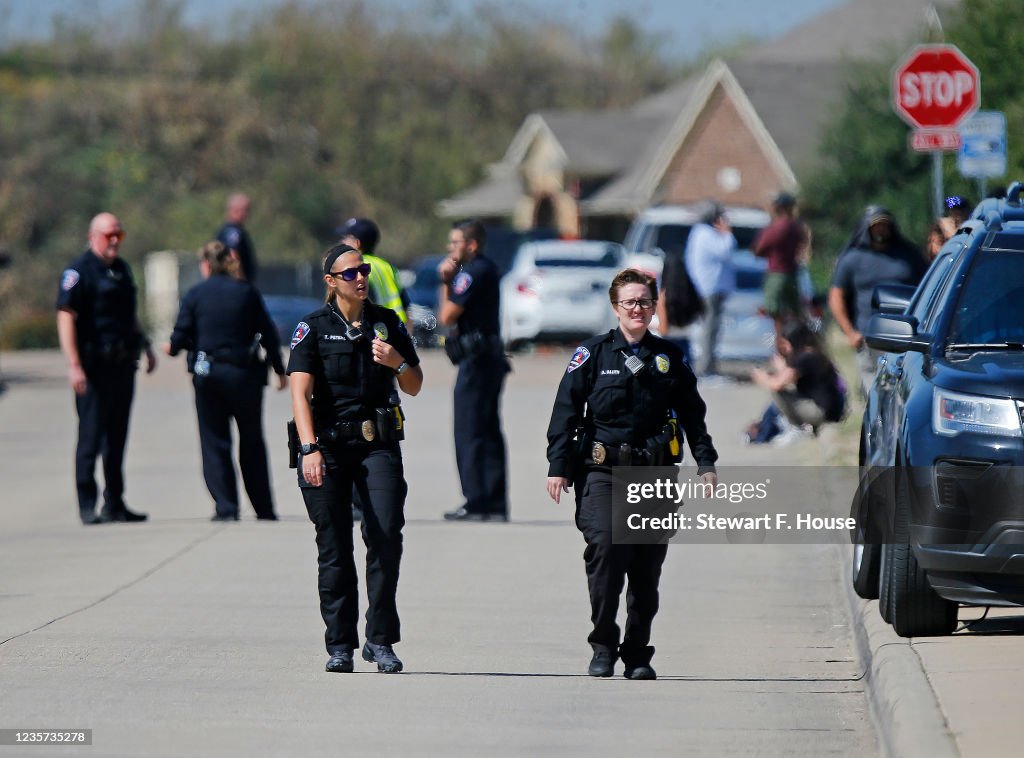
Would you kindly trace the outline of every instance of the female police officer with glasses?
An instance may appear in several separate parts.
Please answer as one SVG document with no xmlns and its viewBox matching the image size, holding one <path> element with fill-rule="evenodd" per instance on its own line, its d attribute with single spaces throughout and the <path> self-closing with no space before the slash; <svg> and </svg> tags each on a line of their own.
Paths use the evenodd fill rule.
<svg viewBox="0 0 1024 758">
<path fill-rule="evenodd" d="M 341 243 L 329 249 L 323 263 L 326 298 L 324 307 L 305 317 L 293 331 L 289 367 L 293 410 L 299 446 L 298 481 L 311 522 L 315 525 L 319 559 L 319 587 L 321 611 L 326 626 L 327 672 L 353 672 L 353 651 L 358 645 L 357 619 L 358 603 L 351 504 L 355 487 L 364 508 L 361 529 L 366 548 L 368 609 L 366 615 L 366 641 L 361 655 L 384 673 L 397 673 L 403 668 L 392 647 L 400 638 L 400 624 L 395 600 L 401 554 L 406 490 L 399 441 L 404 434 L 395 381 L 405 394 L 417 395 L 423 382 L 416 351 L 405 327 L 393 311 L 368 301 L 370 266 L 356 249 Z"/>
<path fill-rule="evenodd" d="M 586 341 L 575 350 L 559 385 L 548 430 L 548 494 L 557 503 L 572 483 L 576 489 L 576 523 L 586 542 L 584 556 L 592 609 L 593 630 L 588 638 L 594 653 L 587 673 L 598 678 L 611 676 L 618 657 L 625 663 L 624 676 L 630 679 L 653 679 L 657 677 L 650 663 L 654 650 L 649 644 L 652 621 L 658 609 L 658 585 L 667 550 L 666 544 L 614 544 L 612 538 L 612 466 L 667 465 L 678 458 L 676 423 L 682 427 L 704 483 L 714 484 L 717 455 L 705 425 L 706 406 L 697 391 L 696 380 L 677 345 L 648 332 L 657 300 L 655 279 L 637 270 L 627 268 L 613 279 L 609 292 L 612 308 L 618 319 L 617 328 Z M 620 593 L 628 576 L 627 621 L 622 642 L 616 620 Z"/>
</svg>

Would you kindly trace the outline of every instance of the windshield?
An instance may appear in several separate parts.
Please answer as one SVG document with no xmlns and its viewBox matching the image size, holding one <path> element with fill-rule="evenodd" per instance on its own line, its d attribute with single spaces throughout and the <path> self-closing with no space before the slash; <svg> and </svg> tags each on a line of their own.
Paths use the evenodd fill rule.
<svg viewBox="0 0 1024 758">
<path fill-rule="evenodd" d="M 539 268 L 568 267 L 601 268 L 614 268 L 620 264 L 620 257 L 614 249 L 609 249 L 601 256 L 597 258 L 569 257 L 537 257 L 534 264 Z"/>
<path fill-rule="evenodd" d="M 978 253 L 964 281 L 949 334 L 949 342 L 960 344 L 1018 343 L 1024 341 L 1024 253 L 986 249 Z"/>
<path fill-rule="evenodd" d="M 692 227 L 688 225 L 672 224 L 665 224 L 658 228 L 654 246 L 667 253 L 684 251 Z M 761 231 L 761 227 L 732 226 L 731 230 L 737 241 L 737 248 L 743 249 L 752 247 L 753 242 L 757 235 Z"/>
</svg>

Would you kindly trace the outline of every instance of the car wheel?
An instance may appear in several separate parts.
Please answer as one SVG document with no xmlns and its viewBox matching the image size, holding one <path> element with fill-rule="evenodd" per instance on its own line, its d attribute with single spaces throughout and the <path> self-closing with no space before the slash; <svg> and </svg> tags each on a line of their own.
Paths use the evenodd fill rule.
<svg viewBox="0 0 1024 758">
<path fill-rule="evenodd" d="M 870 495 L 861 476 L 862 489 L 859 489 L 853 512 L 856 524 L 853 535 L 853 552 L 851 570 L 852 585 L 857 595 L 862 598 L 870 600 L 879 598 L 879 580 L 881 557 L 881 545 L 867 543 L 868 525 L 872 516 Z"/>
<path fill-rule="evenodd" d="M 891 581 L 892 559 L 891 549 L 893 546 L 889 541 L 880 546 L 880 564 L 878 589 L 879 613 L 885 623 L 891 623 Z"/>
<path fill-rule="evenodd" d="M 870 600 L 879 598 L 879 578 L 881 563 L 881 545 L 864 544 L 862 540 L 854 544 L 852 564 L 852 584 L 857 595 L 862 598 Z"/>
<path fill-rule="evenodd" d="M 909 541 L 910 490 L 906 474 L 897 469 L 895 479 L 895 504 L 893 544 L 887 545 L 886 566 L 889 577 L 888 597 L 890 622 L 897 634 L 903 637 L 950 635 L 956 628 L 959 604 L 947 600 L 938 595 L 931 586 L 926 573 L 918 564 Z"/>
</svg>

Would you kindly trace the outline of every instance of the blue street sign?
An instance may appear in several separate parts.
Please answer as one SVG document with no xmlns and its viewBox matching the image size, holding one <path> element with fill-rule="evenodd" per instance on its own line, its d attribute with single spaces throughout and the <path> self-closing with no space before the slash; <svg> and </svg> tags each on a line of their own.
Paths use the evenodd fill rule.
<svg viewBox="0 0 1024 758">
<path fill-rule="evenodd" d="M 978 111 L 960 124 L 961 144 L 958 154 L 958 168 L 962 176 L 979 178 L 1004 176 L 1007 166 L 1006 116 L 1000 111 Z"/>
</svg>

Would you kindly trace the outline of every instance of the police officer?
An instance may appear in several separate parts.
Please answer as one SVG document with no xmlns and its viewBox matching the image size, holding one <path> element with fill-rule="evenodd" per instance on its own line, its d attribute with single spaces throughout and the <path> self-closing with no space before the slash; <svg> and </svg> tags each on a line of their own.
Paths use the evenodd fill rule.
<svg viewBox="0 0 1024 758">
<path fill-rule="evenodd" d="M 207 243 L 200 251 L 200 267 L 205 280 L 188 291 L 182 301 L 175 326 L 164 352 L 172 356 L 183 350 L 189 351 L 188 367 L 193 377 L 205 482 L 215 502 L 214 521 L 238 521 L 239 501 L 232 456 L 231 421 L 233 417 L 238 429 L 240 470 L 245 487 L 258 520 L 276 520 L 272 497 L 262 425 L 263 389 L 266 382 L 266 366 L 259 354 L 259 345 L 263 346 L 270 364 L 279 378 L 279 389 L 283 390 L 287 383 L 276 329 L 258 292 L 252 284 L 238 278 L 239 259 L 237 253 L 218 241 Z"/>
<path fill-rule="evenodd" d="M 407 292 L 401 284 L 397 270 L 391 263 L 376 255 L 375 251 L 380 238 L 380 229 L 372 219 L 355 217 L 348 220 L 343 226 L 338 228 L 341 243 L 349 245 L 362 253 L 364 262 L 371 264 L 370 285 L 370 299 L 377 304 L 393 310 L 404 323 L 408 323 L 407 312 L 410 302 Z"/>
<path fill-rule="evenodd" d="M 407 489 L 399 443 L 403 433 L 395 381 L 405 394 L 417 395 L 422 384 L 422 373 L 414 346 L 403 323 L 394 312 L 368 301 L 370 268 L 356 249 L 341 243 L 329 249 L 322 264 L 327 293 L 325 306 L 302 319 L 292 335 L 289 371 L 298 447 L 298 483 L 310 518 L 315 527 L 319 558 L 319 587 L 321 611 L 326 627 L 327 672 L 352 672 L 354 650 L 358 645 L 357 619 L 358 595 L 353 549 L 351 504 L 354 487 L 363 504 L 362 535 L 366 548 L 366 578 L 368 601 L 363 659 L 377 664 L 379 672 L 396 673 L 404 666 L 391 647 L 401 638 L 396 601 Z"/>
<path fill-rule="evenodd" d="M 438 319 L 443 324 L 457 327 L 445 342 L 448 356 L 459 368 L 454 391 L 454 436 L 457 464 L 465 503 L 457 509 L 444 514 L 444 519 L 458 521 L 508 521 L 505 443 L 499 413 L 500 398 L 506 374 L 510 369 L 501 344 L 499 321 L 499 272 L 496 265 L 483 254 L 486 238 L 485 228 L 478 220 L 457 222 L 449 232 L 448 255 L 438 267 L 441 282 Z"/>
<path fill-rule="evenodd" d="M 234 250 L 238 256 L 240 263 L 240 277 L 255 285 L 258 273 L 258 267 L 254 247 L 250 236 L 244 225 L 250 212 L 251 202 L 248 196 L 242 193 L 232 193 L 227 200 L 226 207 L 225 222 L 216 235 L 216 239 L 224 244 L 228 248 Z"/>
<path fill-rule="evenodd" d="M 123 460 L 138 360 L 144 349 L 147 361 L 147 374 L 156 369 L 156 358 L 137 320 L 136 288 L 130 268 L 118 255 L 125 233 L 115 215 L 104 212 L 92 219 L 88 232 L 89 249 L 69 264 L 62 274 L 56 302 L 58 336 L 68 367 L 69 382 L 74 392 L 79 424 L 76 454 L 76 482 L 80 517 L 84 525 L 110 521 L 134 522 L 147 520 L 146 514 L 132 511 L 124 503 Z M 104 504 L 100 514 L 96 515 L 97 485 L 94 476 L 96 459 L 102 453 L 105 481 Z"/>
<path fill-rule="evenodd" d="M 555 502 L 574 484 L 577 504 L 576 522 L 586 541 L 584 556 L 591 600 L 593 629 L 588 639 L 594 653 L 587 673 L 598 678 L 612 676 L 616 659 L 623 659 L 626 679 L 656 679 L 650 663 L 655 649 L 649 645 L 652 621 L 658 609 L 658 585 L 667 544 L 613 544 L 611 533 L 612 466 L 668 464 L 674 430 L 669 418 L 673 412 L 681 425 L 703 481 L 714 485 L 717 455 L 705 425 L 706 407 L 697 390 L 695 378 L 677 345 L 648 332 L 658 297 L 654 278 L 630 268 L 615 276 L 608 293 L 619 325 L 609 332 L 592 338 L 576 348 L 559 386 L 548 430 L 548 493 Z M 616 620 L 620 593 L 628 576 L 627 621 L 622 642 Z"/>
</svg>

